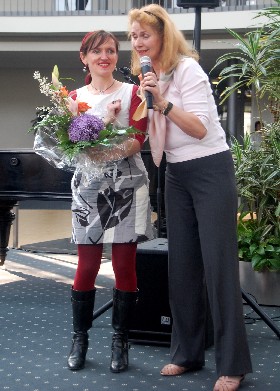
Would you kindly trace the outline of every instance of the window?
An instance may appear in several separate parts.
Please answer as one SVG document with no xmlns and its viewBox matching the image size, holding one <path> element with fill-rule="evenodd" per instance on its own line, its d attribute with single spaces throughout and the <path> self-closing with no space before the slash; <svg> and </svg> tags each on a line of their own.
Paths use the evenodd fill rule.
<svg viewBox="0 0 280 391">
<path fill-rule="evenodd" d="M 91 9 L 91 1 L 87 0 L 56 0 L 56 10 L 58 11 L 62 11 L 89 10 Z"/>
<path fill-rule="evenodd" d="M 139 8 L 145 5 L 152 4 L 150 3 L 158 4 L 165 8 L 165 9 L 168 8 L 174 7 L 173 6 L 174 1 L 172 0 L 146 0 L 142 1 L 137 0 L 133 0 L 132 3 L 133 3 L 133 7 L 138 8 Z"/>
</svg>

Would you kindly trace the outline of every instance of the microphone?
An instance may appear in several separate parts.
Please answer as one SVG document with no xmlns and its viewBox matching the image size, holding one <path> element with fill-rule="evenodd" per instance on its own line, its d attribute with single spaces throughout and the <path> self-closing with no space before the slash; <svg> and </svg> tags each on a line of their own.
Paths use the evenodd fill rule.
<svg viewBox="0 0 280 391">
<path fill-rule="evenodd" d="M 151 61 L 150 57 L 146 56 L 144 56 L 140 58 L 141 69 L 142 75 L 143 77 L 145 73 L 152 71 L 151 62 Z M 145 91 L 146 100 L 148 109 L 152 109 L 153 107 L 153 97 L 151 92 L 149 91 Z"/>
</svg>

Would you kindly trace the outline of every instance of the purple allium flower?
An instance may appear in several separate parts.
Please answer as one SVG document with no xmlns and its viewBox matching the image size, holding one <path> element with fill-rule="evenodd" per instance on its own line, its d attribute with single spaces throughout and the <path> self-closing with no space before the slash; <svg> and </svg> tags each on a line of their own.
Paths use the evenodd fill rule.
<svg viewBox="0 0 280 391">
<path fill-rule="evenodd" d="M 69 137 L 72 142 L 85 141 L 93 141 L 97 139 L 101 130 L 104 129 L 104 125 L 103 121 L 99 118 L 93 115 L 87 114 L 83 114 L 74 118 L 71 122 L 68 131 Z"/>
</svg>

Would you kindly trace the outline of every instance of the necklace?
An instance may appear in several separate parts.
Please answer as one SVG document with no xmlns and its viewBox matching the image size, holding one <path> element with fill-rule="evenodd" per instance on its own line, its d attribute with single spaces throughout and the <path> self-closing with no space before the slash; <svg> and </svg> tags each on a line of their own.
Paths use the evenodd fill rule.
<svg viewBox="0 0 280 391">
<path fill-rule="evenodd" d="M 98 91 L 100 95 L 102 95 L 109 89 L 114 85 L 115 81 L 115 79 L 114 79 L 111 85 L 105 89 L 103 90 L 98 89 L 94 86 L 92 82 L 91 81 L 91 86 L 92 86 L 94 90 Z"/>
</svg>

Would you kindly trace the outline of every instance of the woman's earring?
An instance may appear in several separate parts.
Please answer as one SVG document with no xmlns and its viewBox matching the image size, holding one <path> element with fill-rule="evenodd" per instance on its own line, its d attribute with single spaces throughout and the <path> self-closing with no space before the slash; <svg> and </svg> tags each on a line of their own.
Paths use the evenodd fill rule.
<svg viewBox="0 0 280 391">
<path fill-rule="evenodd" d="M 85 73 L 89 70 L 87 70 L 87 67 L 86 64 L 83 68 L 83 72 Z"/>
<path fill-rule="evenodd" d="M 119 70 L 117 69 L 119 68 L 115 67 L 115 71 Z"/>
</svg>

